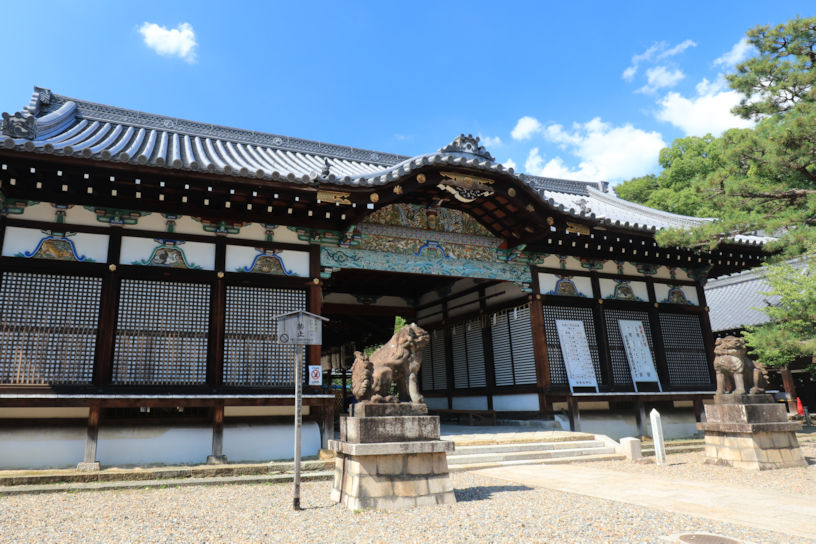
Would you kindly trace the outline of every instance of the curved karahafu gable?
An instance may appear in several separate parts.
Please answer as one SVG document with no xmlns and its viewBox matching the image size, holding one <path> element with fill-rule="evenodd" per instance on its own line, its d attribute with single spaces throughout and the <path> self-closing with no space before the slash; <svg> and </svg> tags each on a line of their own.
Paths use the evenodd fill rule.
<svg viewBox="0 0 816 544">
<path fill-rule="evenodd" d="M 236 196 L 242 183 L 290 192 L 246 208 L 252 212 L 284 213 L 292 217 L 293 224 L 319 224 L 323 228 L 346 231 L 381 207 L 400 202 L 434 208 L 455 208 L 465 211 L 495 236 L 504 239 L 510 247 L 533 243 L 554 226 L 585 232 L 592 227 L 650 234 L 662 228 L 687 228 L 710 220 L 661 212 L 619 199 L 605 182 L 584 182 L 520 175 L 498 163 L 474 136 L 462 135 L 436 152 L 412 157 L 341 146 L 173 118 L 84 101 L 55 94 L 47 89 L 36 87 L 29 104 L 19 112 L 3 115 L 0 149 L 18 153 L 98 162 L 101 167 L 147 169 L 162 177 L 161 187 L 168 194 L 173 182 L 167 174 L 176 173 L 186 191 L 190 179 L 205 185 L 210 193 L 215 185 Z M 737 241 L 743 244 L 762 242 L 762 238 L 741 237 Z M 179 195 L 180 203 L 193 208 L 193 201 Z M 211 198 L 200 197 L 203 207 L 212 207 Z M 139 205 L 151 207 L 145 199 Z"/>
</svg>

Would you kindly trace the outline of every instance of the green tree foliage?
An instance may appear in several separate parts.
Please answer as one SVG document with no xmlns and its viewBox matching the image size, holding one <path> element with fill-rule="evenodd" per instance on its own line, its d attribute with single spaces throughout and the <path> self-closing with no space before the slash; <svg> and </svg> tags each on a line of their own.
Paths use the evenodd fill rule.
<svg viewBox="0 0 816 544">
<path fill-rule="evenodd" d="M 760 231 L 778 237 L 768 248 L 781 250 L 780 256 L 788 257 L 816 251 L 816 63 L 816 17 L 795 19 L 775 27 L 761 26 L 748 31 L 748 39 L 759 53 L 736 67 L 736 72 L 727 76 L 730 86 L 744 94 L 745 98 L 734 110 L 738 115 L 758 121 L 753 129 L 731 129 L 719 137 L 689 137 L 676 140 L 671 147 L 661 152 L 660 163 L 663 169 L 652 185 L 642 177 L 620 185 L 619 194 L 641 193 L 633 200 L 664 210 L 691 215 L 716 217 L 717 221 L 689 230 L 670 230 L 657 234 L 660 244 L 712 248 L 736 235 Z"/>
<path fill-rule="evenodd" d="M 758 360 L 770 367 L 786 367 L 798 358 L 803 357 L 813 358 L 816 353 L 816 256 L 812 256 L 793 265 L 786 263 L 767 266 L 765 270 L 765 278 L 771 287 L 770 291 L 763 293 L 779 300 L 776 304 L 761 309 L 770 319 L 769 323 L 749 328 L 744 335 L 747 345 L 751 347 Z M 810 373 L 816 376 L 816 364 L 810 364 Z"/>
</svg>

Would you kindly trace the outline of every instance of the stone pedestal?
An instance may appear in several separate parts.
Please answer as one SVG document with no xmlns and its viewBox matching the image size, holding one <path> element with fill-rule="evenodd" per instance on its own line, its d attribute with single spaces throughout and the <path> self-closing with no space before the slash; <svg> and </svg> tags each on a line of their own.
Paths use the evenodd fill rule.
<svg viewBox="0 0 816 544">
<path fill-rule="evenodd" d="M 771 394 L 750 394 L 746 395 L 715 395 L 713 402 L 705 405 L 706 422 L 697 424 L 698 429 L 705 431 L 705 440 L 706 462 L 754 470 L 761 470 L 805 466 L 806 462 L 801 452 L 795 432 L 801 428 L 801 424 L 788 422 L 785 406 L 774 402 Z"/>
<path fill-rule="evenodd" d="M 334 485 L 331 494 L 332 500 L 343 503 L 350 509 L 364 509 L 369 508 L 395 510 L 417 506 L 456 503 L 455 497 L 449 476 L 446 453 L 454 450 L 454 442 L 440 440 L 439 416 L 428 416 L 427 405 L 406 403 L 396 404 L 382 404 L 360 403 L 352 406 L 352 417 L 340 417 L 340 440 L 329 440 L 329 448 L 336 453 Z"/>
</svg>

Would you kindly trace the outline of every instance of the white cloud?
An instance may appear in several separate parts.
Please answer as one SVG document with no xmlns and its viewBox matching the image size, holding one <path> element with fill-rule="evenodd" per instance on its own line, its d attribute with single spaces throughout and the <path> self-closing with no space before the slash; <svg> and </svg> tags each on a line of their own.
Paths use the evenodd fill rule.
<svg viewBox="0 0 816 544">
<path fill-rule="evenodd" d="M 647 84 L 640 88 L 637 92 L 651 94 L 659 89 L 673 87 L 686 76 L 680 69 L 669 69 L 664 66 L 656 66 L 658 67 L 649 68 L 646 73 L 647 79 Z"/>
<path fill-rule="evenodd" d="M 667 58 L 674 56 L 683 52 L 687 49 L 691 47 L 696 47 L 697 43 L 690 39 L 686 39 L 686 40 L 671 48 L 664 51 L 657 56 L 658 61 L 659 60 Z"/>
<path fill-rule="evenodd" d="M 619 180 L 645 174 L 656 166 L 659 151 L 666 145 L 659 133 L 640 130 L 630 124 L 614 127 L 597 117 L 584 124 L 575 124 L 569 132 L 563 126 L 555 124 L 547 127 L 541 131 L 545 139 L 557 144 L 580 160 L 576 169 L 569 168 L 561 157 L 555 157 L 547 161 L 540 153 L 539 148 L 534 148 L 529 152 L 525 165 L 525 171 L 531 174 L 572 179 L 595 180 Z"/>
<path fill-rule="evenodd" d="M 716 66 L 721 66 L 727 69 L 730 69 L 746 59 L 757 50 L 756 48 L 748 42 L 747 38 L 743 38 L 738 42 L 726 53 L 716 59 L 713 64 Z"/>
<path fill-rule="evenodd" d="M 698 45 L 694 41 L 687 39 L 671 48 L 667 42 L 656 42 L 645 51 L 632 57 L 630 66 L 627 67 L 622 74 L 623 79 L 627 81 L 631 81 L 642 63 L 655 60 L 662 60 L 679 54 L 689 48 Z"/>
<path fill-rule="evenodd" d="M 525 163 L 525 171 L 530 174 L 546 177 L 562 179 L 570 179 L 582 181 L 597 180 L 602 178 L 598 170 L 592 165 L 585 162 L 581 162 L 578 168 L 574 170 L 569 168 L 560 157 L 556 157 L 550 160 L 545 163 L 544 159 L 540 154 L 538 147 L 531 149 Z"/>
<path fill-rule="evenodd" d="M 496 147 L 502 145 L 501 137 L 496 136 L 498 137 L 482 136 L 480 134 L 480 144 L 486 147 Z"/>
<path fill-rule="evenodd" d="M 709 133 L 717 136 L 729 128 L 747 128 L 753 126 L 753 122 L 739 117 L 731 113 L 731 109 L 737 105 L 743 96 L 736 91 L 728 89 L 723 79 L 719 78 L 714 83 L 704 78 L 696 87 L 696 97 L 686 97 L 676 92 L 670 92 L 657 103 L 661 107 L 656 114 L 657 119 L 668 122 L 681 129 L 687 135 L 702 136 Z"/>
<path fill-rule="evenodd" d="M 139 29 L 144 39 L 145 44 L 159 54 L 165 56 L 176 56 L 191 64 L 197 59 L 195 51 L 197 44 L 194 29 L 189 23 L 180 23 L 174 30 L 152 23 L 145 22 Z"/>
<path fill-rule="evenodd" d="M 517 166 L 515 162 L 510 158 L 509 158 L 501 165 L 507 168 L 511 168 L 515 170 L 516 170 Z"/>
<path fill-rule="evenodd" d="M 541 131 L 543 125 L 536 119 L 529 116 L 524 116 L 518 120 L 516 125 L 511 132 L 511 137 L 515 140 L 526 140 L 531 138 L 535 134 Z"/>
</svg>

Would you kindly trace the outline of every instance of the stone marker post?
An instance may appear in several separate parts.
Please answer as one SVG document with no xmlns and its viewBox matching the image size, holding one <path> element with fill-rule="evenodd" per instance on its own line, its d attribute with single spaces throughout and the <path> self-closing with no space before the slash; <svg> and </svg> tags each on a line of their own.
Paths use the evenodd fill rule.
<svg viewBox="0 0 816 544">
<path fill-rule="evenodd" d="M 661 466 L 666 464 L 666 454 L 662 427 L 661 414 L 654 408 L 650 413 L 651 424 L 655 455 L 656 464 Z"/>
</svg>

